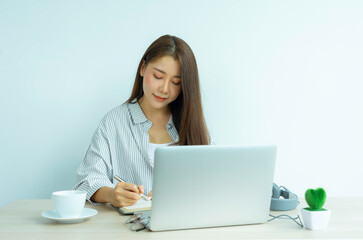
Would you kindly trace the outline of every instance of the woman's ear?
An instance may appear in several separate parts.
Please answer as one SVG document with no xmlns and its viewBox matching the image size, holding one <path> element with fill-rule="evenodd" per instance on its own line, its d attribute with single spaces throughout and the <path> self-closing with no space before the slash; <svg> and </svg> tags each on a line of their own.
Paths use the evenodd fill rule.
<svg viewBox="0 0 363 240">
<path fill-rule="evenodd" d="M 142 60 L 142 64 L 140 70 L 140 76 L 143 77 L 144 75 L 145 70 L 146 68 L 145 64 L 145 60 Z"/>
</svg>

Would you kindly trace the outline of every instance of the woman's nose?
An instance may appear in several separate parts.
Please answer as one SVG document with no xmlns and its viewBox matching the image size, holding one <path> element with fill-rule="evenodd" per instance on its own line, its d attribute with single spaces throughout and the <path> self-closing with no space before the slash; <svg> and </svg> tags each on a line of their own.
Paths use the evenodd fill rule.
<svg viewBox="0 0 363 240">
<path fill-rule="evenodd" d="M 170 84 L 168 80 L 166 78 L 165 81 L 164 79 L 160 90 L 161 92 L 166 94 L 167 92 L 168 94 L 169 84 Z"/>
</svg>

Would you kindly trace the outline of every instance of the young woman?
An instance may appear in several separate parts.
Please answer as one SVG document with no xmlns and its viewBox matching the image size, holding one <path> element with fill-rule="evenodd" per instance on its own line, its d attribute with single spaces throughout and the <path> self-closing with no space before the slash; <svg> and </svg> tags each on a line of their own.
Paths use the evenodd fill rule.
<svg viewBox="0 0 363 240">
<path fill-rule="evenodd" d="M 152 43 L 146 51 L 139 64 L 131 96 L 125 103 L 115 108 L 105 115 L 94 134 L 93 138 L 85 157 L 77 172 L 77 184 L 74 189 L 87 191 L 87 199 L 93 203 L 110 203 L 116 207 L 130 206 L 140 199 L 140 192 L 152 197 L 152 174 L 154 159 L 154 151 L 157 146 L 168 145 L 206 145 L 211 143 L 210 137 L 203 114 L 202 108 L 197 65 L 194 55 L 190 47 L 181 39 L 174 36 L 164 35 Z M 126 183 L 114 181 L 115 174 L 124 179 Z"/>
</svg>

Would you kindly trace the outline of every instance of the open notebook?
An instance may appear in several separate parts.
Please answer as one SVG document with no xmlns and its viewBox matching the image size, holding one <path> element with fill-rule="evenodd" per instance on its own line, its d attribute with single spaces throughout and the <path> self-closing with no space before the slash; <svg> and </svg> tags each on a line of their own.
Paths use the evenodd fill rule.
<svg viewBox="0 0 363 240">
<path fill-rule="evenodd" d="M 141 198 L 141 199 L 137 201 L 134 205 L 126 207 L 118 208 L 116 208 L 116 210 L 123 214 L 132 214 L 135 212 L 146 211 L 151 210 L 151 205 L 152 201 L 147 201 Z"/>
</svg>

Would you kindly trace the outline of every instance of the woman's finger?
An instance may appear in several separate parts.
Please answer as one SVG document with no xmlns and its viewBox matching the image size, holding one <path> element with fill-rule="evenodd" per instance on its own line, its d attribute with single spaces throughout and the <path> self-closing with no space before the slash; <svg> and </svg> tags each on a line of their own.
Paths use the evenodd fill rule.
<svg viewBox="0 0 363 240">
<path fill-rule="evenodd" d="M 143 185 L 139 185 L 138 187 L 139 191 L 140 194 L 144 194 L 144 186 Z"/>
<path fill-rule="evenodd" d="M 138 186 L 134 184 L 130 183 L 123 183 L 122 188 L 136 193 L 140 193 L 139 190 Z"/>
<path fill-rule="evenodd" d="M 120 195 L 124 197 L 132 200 L 136 200 L 136 201 L 141 199 L 141 198 L 140 194 L 124 189 L 123 188 L 120 192 Z"/>
</svg>

